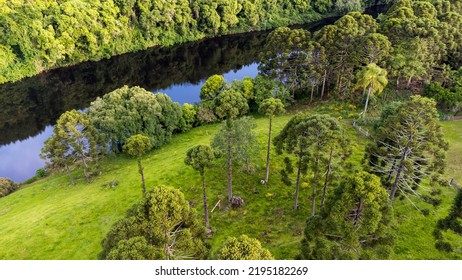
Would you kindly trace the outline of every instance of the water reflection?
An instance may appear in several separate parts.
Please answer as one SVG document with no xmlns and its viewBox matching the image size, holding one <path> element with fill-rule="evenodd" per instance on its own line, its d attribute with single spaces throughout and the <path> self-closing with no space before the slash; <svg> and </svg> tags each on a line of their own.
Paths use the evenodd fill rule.
<svg viewBox="0 0 462 280">
<path fill-rule="evenodd" d="M 25 140 L 5 145 L 0 147 L 0 177 L 8 177 L 17 182 L 23 181 L 35 175 L 37 169 L 44 167 L 45 163 L 39 156 L 42 147 L 44 143 L 52 134 L 52 126 L 50 125 L 38 135 Z M 168 94 L 172 100 L 181 104 L 186 103 L 192 104 L 200 101 L 199 93 L 201 87 L 205 80 L 202 80 L 195 84 L 187 83 L 171 86 L 167 89 L 151 90 L 155 92 L 159 91 Z M 223 75 L 227 81 L 231 81 L 235 79 L 241 79 L 246 76 L 255 77 L 258 72 L 257 64 L 255 63 L 237 70 L 233 70 Z"/>
</svg>

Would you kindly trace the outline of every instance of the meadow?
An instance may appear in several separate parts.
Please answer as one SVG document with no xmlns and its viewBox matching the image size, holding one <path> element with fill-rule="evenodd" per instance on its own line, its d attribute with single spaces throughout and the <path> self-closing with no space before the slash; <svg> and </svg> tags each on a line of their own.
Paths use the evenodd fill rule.
<svg viewBox="0 0 462 280">
<path fill-rule="evenodd" d="M 75 171 L 77 185 L 69 185 L 69 177 L 63 173 L 53 175 L 23 186 L 19 191 L 0 199 L 0 259 L 96 259 L 101 249 L 100 243 L 114 222 L 124 217 L 126 210 L 141 198 L 142 193 L 136 160 L 125 155 L 108 156 L 101 164 L 101 174 L 93 179 L 93 183 L 87 184 L 82 171 Z M 248 174 L 234 167 L 233 190 L 235 195 L 240 195 L 245 201 L 245 206 L 237 210 L 229 209 L 226 204 L 227 179 L 224 158 L 206 173 L 208 192 L 209 210 L 218 205 L 210 215 L 213 234 L 208 241 L 211 246 L 211 259 L 227 237 L 245 234 L 260 240 L 263 246 L 269 249 L 276 259 L 293 259 L 298 254 L 306 219 L 310 212 L 310 188 L 306 184 L 301 190 L 299 211 L 292 210 L 294 189 L 281 183 L 279 171 L 282 167 L 283 157 L 272 152 L 270 180 L 267 185 L 261 185 L 260 181 L 264 176 L 268 118 L 255 117 L 261 149 L 254 173 Z M 197 127 L 190 131 L 173 137 L 170 143 L 157 150 L 153 150 L 142 159 L 148 189 L 161 185 L 170 185 L 181 189 L 202 218 L 202 189 L 200 175 L 183 162 L 187 149 L 198 144 L 209 144 L 219 124 Z M 392 259 L 461 259 L 462 253 L 444 253 L 435 249 L 432 234 L 436 221 L 446 215 L 456 191 L 448 187 L 442 191 L 442 205 L 435 207 L 415 199 L 418 210 L 407 200 L 397 200 L 393 205 L 397 217 L 396 240 Z M 447 179 L 454 178 L 457 182 L 462 183 L 462 141 L 462 122 L 453 121 L 441 122 L 450 148 L 447 154 Z M 364 147 L 369 140 L 353 128 L 350 120 L 344 119 L 342 123 L 351 140 L 353 153 L 348 162 L 359 166 L 364 152 Z M 294 113 L 290 113 L 273 119 L 273 136 L 277 135 Z M 424 209 L 430 210 L 428 216 L 420 213 Z M 110 186 L 117 180 L 118 186 Z"/>
</svg>

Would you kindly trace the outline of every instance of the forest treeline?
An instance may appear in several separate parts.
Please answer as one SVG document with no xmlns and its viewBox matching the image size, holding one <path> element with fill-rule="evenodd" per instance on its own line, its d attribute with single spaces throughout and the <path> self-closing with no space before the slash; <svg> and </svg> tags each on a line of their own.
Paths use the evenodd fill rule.
<svg viewBox="0 0 462 280">
<path fill-rule="evenodd" d="M 274 28 L 274 27 L 311 22 L 320 19 L 323 15 L 344 13 L 388 1 L 357 0 L 353 1 L 335 0 L 273 0 L 269 1 L 255 0 L 180 0 L 170 1 L 148 0 L 109 0 L 101 1 L 79 0 L 59 0 L 33 1 L 23 0 L 7 1 L 1 0 L 0 8 L 0 83 L 19 80 L 24 77 L 33 75 L 49 69 L 75 64 L 84 61 L 101 59 L 154 46 L 166 46 L 226 34 Z"/>
</svg>

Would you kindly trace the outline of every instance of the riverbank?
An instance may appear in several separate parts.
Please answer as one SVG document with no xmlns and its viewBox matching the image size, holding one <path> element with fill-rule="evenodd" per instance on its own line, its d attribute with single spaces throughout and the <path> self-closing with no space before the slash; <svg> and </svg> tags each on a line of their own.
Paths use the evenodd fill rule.
<svg viewBox="0 0 462 280">
<path fill-rule="evenodd" d="M 10 4 L 0 13 L 6 33 L 0 39 L 0 57 L 3 61 L 0 65 L 0 84 L 16 81 L 55 69 L 72 66 L 86 61 L 98 61 L 120 55 L 139 51 L 154 47 L 165 47 L 233 34 L 240 34 L 255 31 L 268 30 L 283 26 L 307 24 L 345 14 L 348 10 L 332 5 L 321 12 L 307 4 L 272 3 L 245 1 L 241 4 L 230 1 L 219 2 L 204 0 L 198 2 L 179 0 L 170 7 L 159 7 L 149 2 L 142 4 L 132 0 L 132 8 L 121 2 L 117 5 L 110 1 L 102 3 L 98 1 L 90 2 L 75 1 L 58 4 L 54 1 L 47 1 L 46 5 L 37 3 Z M 368 9 L 373 10 L 380 6 L 381 1 L 366 1 Z M 170 19 L 169 12 L 174 15 Z"/>
</svg>

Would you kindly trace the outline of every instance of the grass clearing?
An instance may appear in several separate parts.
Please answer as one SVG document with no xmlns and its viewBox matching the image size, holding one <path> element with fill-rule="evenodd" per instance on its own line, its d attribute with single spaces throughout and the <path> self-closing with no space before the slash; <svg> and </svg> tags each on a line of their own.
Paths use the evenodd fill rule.
<svg viewBox="0 0 462 280">
<path fill-rule="evenodd" d="M 68 186 L 69 178 L 64 174 L 56 174 L 25 186 L 20 190 L 0 200 L 0 259 L 96 259 L 101 249 L 100 242 L 114 222 L 122 218 L 129 207 L 142 197 L 141 183 L 135 159 L 122 155 L 105 158 L 102 163 L 102 173 L 90 184 L 85 183 L 83 172 L 73 172 L 78 177 L 76 186 Z M 225 202 L 209 216 L 214 235 L 209 241 L 212 247 L 212 256 L 227 237 L 245 234 L 259 239 L 264 247 L 268 248 L 277 259 L 293 259 L 298 253 L 306 218 L 310 214 L 309 188 L 301 188 L 299 211 L 292 211 L 294 187 L 287 187 L 281 183 L 278 170 L 282 169 L 282 158 L 272 154 L 270 181 L 266 187 L 259 184 L 265 173 L 265 154 L 268 119 L 256 117 L 257 131 L 262 148 L 255 173 L 247 174 L 236 167 L 233 171 L 233 193 L 244 198 L 245 206 L 238 210 L 224 209 Z M 174 136 L 171 142 L 160 149 L 149 153 L 142 160 L 148 189 L 158 185 L 170 185 L 181 189 L 193 206 L 197 209 L 198 215 L 202 216 L 202 195 L 200 175 L 183 162 L 187 149 L 198 144 L 208 144 L 219 126 L 215 124 L 196 128 L 186 133 Z M 446 215 L 455 192 L 452 188 L 443 191 L 443 204 L 438 209 L 418 201 L 418 207 L 430 209 L 430 216 L 423 216 L 407 202 L 397 200 L 394 206 L 399 223 L 396 231 L 397 239 L 393 259 L 461 259 L 461 255 L 442 253 L 434 249 L 432 233 L 436 220 Z M 462 183 L 462 141 L 462 122 L 443 122 L 445 136 L 450 143 L 447 176 Z M 206 173 L 210 210 L 219 200 L 226 201 L 227 187 L 226 170 L 223 158 L 217 166 Z M 364 145 L 369 141 L 353 129 L 347 119 L 342 122 L 353 143 L 353 155 L 348 161 L 357 165 L 363 157 Z M 273 122 L 273 137 L 279 132 L 292 116 L 286 115 L 275 118 Z M 116 180 L 120 182 L 116 187 L 102 186 Z"/>
</svg>

